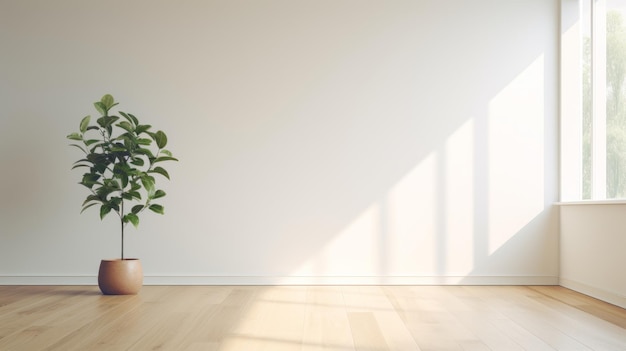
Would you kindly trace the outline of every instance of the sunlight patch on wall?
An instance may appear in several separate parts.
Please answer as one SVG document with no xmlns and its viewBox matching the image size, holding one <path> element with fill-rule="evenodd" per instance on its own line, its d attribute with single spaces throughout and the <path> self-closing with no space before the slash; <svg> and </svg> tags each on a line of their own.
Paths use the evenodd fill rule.
<svg viewBox="0 0 626 351">
<path fill-rule="evenodd" d="M 390 189 L 384 197 L 372 204 L 332 240 L 316 255 L 312 257 L 292 274 L 298 276 L 323 275 L 386 275 L 399 276 L 443 274 L 452 275 L 464 275 L 470 273 L 474 267 L 474 142 L 475 128 L 473 119 L 469 119 L 447 138 L 440 148 L 432 152 Z"/>
<path fill-rule="evenodd" d="M 518 233 L 544 209 L 544 108 L 544 57 L 540 56 L 495 96 L 486 107 L 484 115 L 470 116 L 444 139 L 410 171 L 378 199 L 374 201 L 320 250 L 318 254 L 312 256 L 292 274 L 299 276 L 467 276 Z"/>
<path fill-rule="evenodd" d="M 436 153 L 434 151 L 401 180 L 379 201 L 372 204 L 344 229 L 317 254 L 313 256 L 292 274 L 298 276 L 325 275 L 398 275 L 431 274 L 436 269 L 438 260 L 437 245 L 437 222 L 438 180 L 437 168 L 438 164 Z"/>
<path fill-rule="evenodd" d="M 302 265 L 294 274 L 298 276 L 321 275 L 370 275 L 378 270 L 380 264 L 377 245 L 380 232 L 380 223 L 381 217 L 379 204 L 375 203 L 362 212 L 352 223 L 339 233 L 324 247 L 320 253 L 314 256 Z"/>
<path fill-rule="evenodd" d="M 488 121 L 488 172 L 489 186 L 488 195 L 489 221 L 488 225 L 489 241 L 489 254 L 492 254 L 544 209 L 544 83 L 544 57 L 541 55 L 490 101 Z"/>
<path fill-rule="evenodd" d="M 438 158 L 436 153 L 432 152 L 416 167 L 395 185 L 389 192 L 386 200 L 388 204 L 388 218 L 387 222 L 389 226 L 386 258 L 388 263 L 387 267 L 390 274 L 397 275 L 408 275 L 418 273 L 429 274 L 437 268 L 436 237 L 432 234 L 437 232 L 438 224 L 436 220 L 438 209 L 436 205 L 438 201 Z"/>
<path fill-rule="evenodd" d="M 474 123 L 474 119 L 469 119 L 446 139 L 444 162 L 445 166 L 442 177 L 445 181 L 443 191 L 443 214 L 445 222 L 445 232 L 439 234 L 445 235 L 448 243 L 446 250 L 440 250 L 440 254 L 444 254 L 446 271 L 451 274 L 462 275 L 469 273 L 474 267 L 474 183 Z"/>
</svg>

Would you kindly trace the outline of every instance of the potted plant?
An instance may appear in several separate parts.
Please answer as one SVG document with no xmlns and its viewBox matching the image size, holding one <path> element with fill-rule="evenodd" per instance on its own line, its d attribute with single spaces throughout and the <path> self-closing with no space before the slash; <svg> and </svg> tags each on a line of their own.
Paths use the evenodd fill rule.
<svg viewBox="0 0 626 351">
<path fill-rule="evenodd" d="M 150 125 L 140 123 L 137 117 L 132 114 L 119 111 L 120 116 L 110 114 L 111 108 L 117 105 L 111 95 L 107 94 L 93 104 L 101 116 L 91 125 L 91 117 L 87 116 L 82 119 L 79 126 L 79 132 L 69 134 L 67 138 L 80 143 L 70 144 L 83 152 L 83 157 L 74 163 L 73 169 L 83 167 L 86 171 L 79 183 L 89 189 L 89 194 L 82 204 L 82 212 L 91 207 L 98 206 L 101 220 L 113 211 L 119 218 L 121 234 L 121 259 L 102 260 L 99 268 L 98 283 L 103 294 L 137 294 L 143 283 L 142 265 L 138 259 L 126 258 L 124 252 L 124 228 L 131 222 L 136 228 L 139 223 L 139 217 L 146 209 L 159 214 L 164 214 L 164 207 L 154 201 L 164 197 L 166 193 L 156 187 L 156 176 L 170 178 L 168 172 L 161 166 L 164 161 L 177 161 L 166 148 L 168 136 L 162 131 L 152 132 Z"/>
</svg>

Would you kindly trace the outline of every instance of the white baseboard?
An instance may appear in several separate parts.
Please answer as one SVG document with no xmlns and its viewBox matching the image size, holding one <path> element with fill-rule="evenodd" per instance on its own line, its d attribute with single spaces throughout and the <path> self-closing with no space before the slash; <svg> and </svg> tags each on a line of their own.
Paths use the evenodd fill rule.
<svg viewBox="0 0 626 351">
<path fill-rule="evenodd" d="M 158 276 L 146 275 L 144 279 L 144 285 L 559 285 L 559 277 L 549 276 L 417 276 L 284 276 L 280 277 L 272 276 Z M 97 276 L 0 276 L 0 285 L 97 285 Z"/>
<path fill-rule="evenodd" d="M 615 305 L 626 309 L 626 296 L 622 294 L 605 290 L 595 287 L 579 282 L 567 279 L 561 278 L 558 284 L 567 288 L 581 293 L 598 299 Z"/>
<path fill-rule="evenodd" d="M 195 276 L 146 277 L 144 282 L 148 285 L 263 285 L 558 285 L 558 277 L 512 277 L 478 276 L 463 277 L 457 276 L 285 276 L 281 277 L 261 276 L 207 276 L 203 277 Z"/>
<path fill-rule="evenodd" d="M 97 285 L 97 276 L 54 276 L 50 275 L 44 276 L 6 276 L 0 275 L 0 285 Z"/>
</svg>

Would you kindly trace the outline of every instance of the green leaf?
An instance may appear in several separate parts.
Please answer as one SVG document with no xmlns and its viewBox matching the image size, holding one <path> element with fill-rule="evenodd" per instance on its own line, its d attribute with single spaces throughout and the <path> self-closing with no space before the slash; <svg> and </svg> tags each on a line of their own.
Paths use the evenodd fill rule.
<svg viewBox="0 0 626 351">
<path fill-rule="evenodd" d="M 77 164 L 81 162 L 92 162 L 90 161 L 89 160 L 85 158 L 86 159 L 81 159 L 73 163 L 76 164 Z"/>
<path fill-rule="evenodd" d="M 139 135 L 140 134 L 148 131 L 151 127 L 151 125 L 138 125 L 136 129 L 136 133 Z"/>
<path fill-rule="evenodd" d="M 171 160 L 173 161 L 177 161 L 179 160 L 173 157 L 165 156 L 163 156 L 161 157 L 156 158 L 153 162 L 154 163 L 165 161 Z"/>
<path fill-rule="evenodd" d="M 143 210 L 144 206 L 145 205 L 136 205 L 132 207 L 131 212 L 135 214 L 136 214 Z"/>
<path fill-rule="evenodd" d="M 121 146 L 114 146 L 116 147 L 112 147 L 109 151 L 113 152 L 114 153 L 127 153 L 128 151 L 126 147 Z"/>
<path fill-rule="evenodd" d="M 123 121 L 119 123 L 118 122 L 117 126 L 131 133 L 134 132 L 134 128 L 130 123 L 126 121 Z"/>
<path fill-rule="evenodd" d="M 148 172 L 149 173 L 157 173 L 162 175 L 168 179 L 170 179 L 170 177 L 167 171 L 161 167 L 155 167 L 154 169 Z"/>
<path fill-rule="evenodd" d="M 102 202 L 102 201 L 98 196 L 94 195 L 89 195 L 85 200 L 82 205 L 83 206 L 87 205 L 90 202 L 95 201 Z"/>
<path fill-rule="evenodd" d="M 88 115 L 81 120 L 80 125 L 80 129 L 81 133 L 85 133 L 87 130 L 90 120 L 91 116 Z"/>
<path fill-rule="evenodd" d="M 136 191 L 141 189 L 141 185 L 138 184 L 136 178 L 131 184 L 131 191 Z"/>
<path fill-rule="evenodd" d="M 85 153 L 87 153 L 87 152 L 82 146 L 75 144 L 70 144 L 70 146 L 73 146 L 78 148 Z"/>
<path fill-rule="evenodd" d="M 151 145 L 152 141 L 152 139 L 143 138 L 139 138 L 138 140 L 137 138 L 137 144 L 142 145 Z"/>
<path fill-rule="evenodd" d="M 88 173 L 84 174 L 81 182 L 80 183 L 90 188 L 94 185 L 97 184 L 100 177 L 100 175 L 91 173 Z"/>
<path fill-rule="evenodd" d="M 97 119 L 97 123 L 103 128 L 105 128 L 110 129 L 111 125 L 121 118 L 117 116 L 104 116 Z M 109 134 L 111 134 L 110 132 L 109 130 Z"/>
<path fill-rule="evenodd" d="M 110 207 L 114 210 L 118 212 L 119 212 L 120 208 L 119 206 L 123 200 L 122 197 L 111 197 L 111 198 L 108 202 Z"/>
<path fill-rule="evenodd" d="M 163 190 L 156 190 L 156 191 L 153 197 L 152 198 L 152 199 L 156 199 L 161 198 L 167 195 L 166 194 Z"/>
<path fill-rule="evenodd" d="M 126 148 L 130 150 L 134 150 L 137 146 L 137 139 L 131 132 L 127 132 L 114 139 L 115 140 L 119 140 L 124 142 L 122 143 L 115 143 L 117 146 Z"/>
<path fill-rule="evenodd" d="M 130 118 L 132 117 L 128 114 L 122 111 L 119 111 L 120 114 L 129 122 L 134 126 L 138 125 L 136 119 Z"/>
<path fill-rule="evenodd" d="M 128 213 L 128 214 L 124 216 L 124 221 L 126 222 L 130 221 L 136 229 L 138 227 L 139 221 L 139 217 L 134 213 Z"/>
<path fill-rule="evenodd" d="M 93 166 L 94 170 L 102 175 L 105 171 L 106 173 L 108 162 L 106 163 L 102 162 L 100 163 L 95 163 Z"/>
<path fill-rule="evenodd" d="M 113 96 L 109 94 L 105 94 L 101 99 L 100 102 L 105 106 L 107 110 L 114 106 L 114 100 Z"/>
<path fill-rule="evenodd" d="M 145 163 L 145 161 L 141 158 L 134 158 L 130 163 L 132 164 L 140 167 L 144 165 Z"/>
<path fill-rule="evenodd" d="M 172 153 L 168 150 L 163 149 L 162 151 L 161 149 L 161 153 L 171 157 L 173 156 Z"/>
<path fill-rule="evenodd" d="M 164 214 L 164 207 L 161 205 L 155 204 L 153 204 L 149 206 L 149 209 L 156 213 L 160 214 Z"/>
<path fill-rule="evenodd" d="M 150 158 L 154 158 L 154 156 L 151 150 L 144 148 L 140 148 L 134 151 L 136 152 L 136 153 L 145 155 L 149 157 Z"/>
<path fill-rule="evenodd" d="M 105 117 L 101 117 L 96 120 L 96 121 L 98 125 L 102 128 L 105 128 L 106 126 L 106 121 L 107 121 Z"/>
<path fill-rule="evenodd" d="M 96 139 L 91 139 L 86 141 L 85 140 L 85 144 L 88 146 L 89 146 L 96 143 L 100 142 L 100 140 Z"/>
<path fill-rule="evenodd" d="M 77 184 L 80 184 L 90 189 L 92 189 L 92 187 L 96 184 L 101 184 L 97 182 L 92 184 L 82 183 L 84 182 L 80 182 Z"/>
<path fill-rule="evenodd" d="M 98 204 L 99 203 L 95 202 L 90 204 L 86 206 L 85 206 L 82 208 L 80 213 L 82 214 L 84 211 L 90 207 L 94 206 Z"/>
<path fill-rule="evenodd" d="M 100 207 L 100 215 L 101 221 L 109 212 L 110 214 L 111 209 L 112 209 L 109 205 L 105 204 Z"/>
<path fill-rule="evenodd" d="M 76 164 L 71 168 L 72 170 L 76 168 L 85 167 L 90 168 L 91 166 L 92 165 L 84 164 Z"/>
<path fill-rule="evenodd" d="M 139 124 L 139 122 L 137 118 L 132 114 L 128 113 L 128 116 L 132 119 L 135 126 L 138 126 Z"/>
<path fill-rule="evenodd" d="M 119 178 L 121 178 L 122 184 L 122 189 L 126 188 L 129 182 L 129 176 L 125 173 L 123 173 L 119 175 Z"/>
<path fill-rule="evenodd" d="M 102 186 L 96 190 L 96 194 L 102 199 L 107 199 L 109 195 L 118 190 L 108 186 L 104 185 Z"/>
<path fill-rule="evenodd" d="M 79 133 L 78 133 L 74 132 L 76 133 L 72 133 L 68 135 L 67 134 L 67 138 L 71 140 L 75 140 L 82 141 L 83 139 L 82 135 Z"/>
<path fill-rule="evenodd" d="M 141 181 L 144 187 L 148 193 L 148 197 L 150 198 L 154 195 L 155 189 L 155 183 L 153 178 L 148 176 L 144 176 L 146 177 L 141 177 Z"/>
<path fill-rule="evenodd" d="M 153 139 L 156 141 L 157 145 L 160 149 L 164 148 L 167 144 L 167 138 L 166 134 L 162 131 L 157 131 L 157 132 L 153 134 Z"/>
<path fill-rule="evenodd" d="M 101 102 L 96 102 L 95 101 L 94 106 L 99 113 L 103 116 L 105 116 L 106 115 L 108 111 L 106 107 L 106 105 Z"/>
<path fill-rule="evenodd" d="M 133 172 L 134 169 L 130 167 L 131 166 L 125 163 L 116 163 L 113 169 L 113 173 L 118 177 L 128 176 L 129 174 Z"/>
<path fill-rule="evenodd" d="M 120 184 L 117 179 L 104 179 L 104 182 L 105 186 L 109 187 L 115 191 L 120 190 L 121 190 L 121 188 Z"/>
</svg>

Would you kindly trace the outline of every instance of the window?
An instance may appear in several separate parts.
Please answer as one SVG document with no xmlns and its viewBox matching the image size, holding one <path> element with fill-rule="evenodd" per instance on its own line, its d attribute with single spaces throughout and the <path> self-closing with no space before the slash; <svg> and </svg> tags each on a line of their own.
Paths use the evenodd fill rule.
<svg viewBox="0 0 626 351">
<path fill-rule="evenodd" d="M 563 0 L 562 35 L 562 78 L 561 124 L 562 158 L 561 170 L 562 176 L 561 201 L 620 199 L 626 198 L 626 0 Z"/>
</svg>

